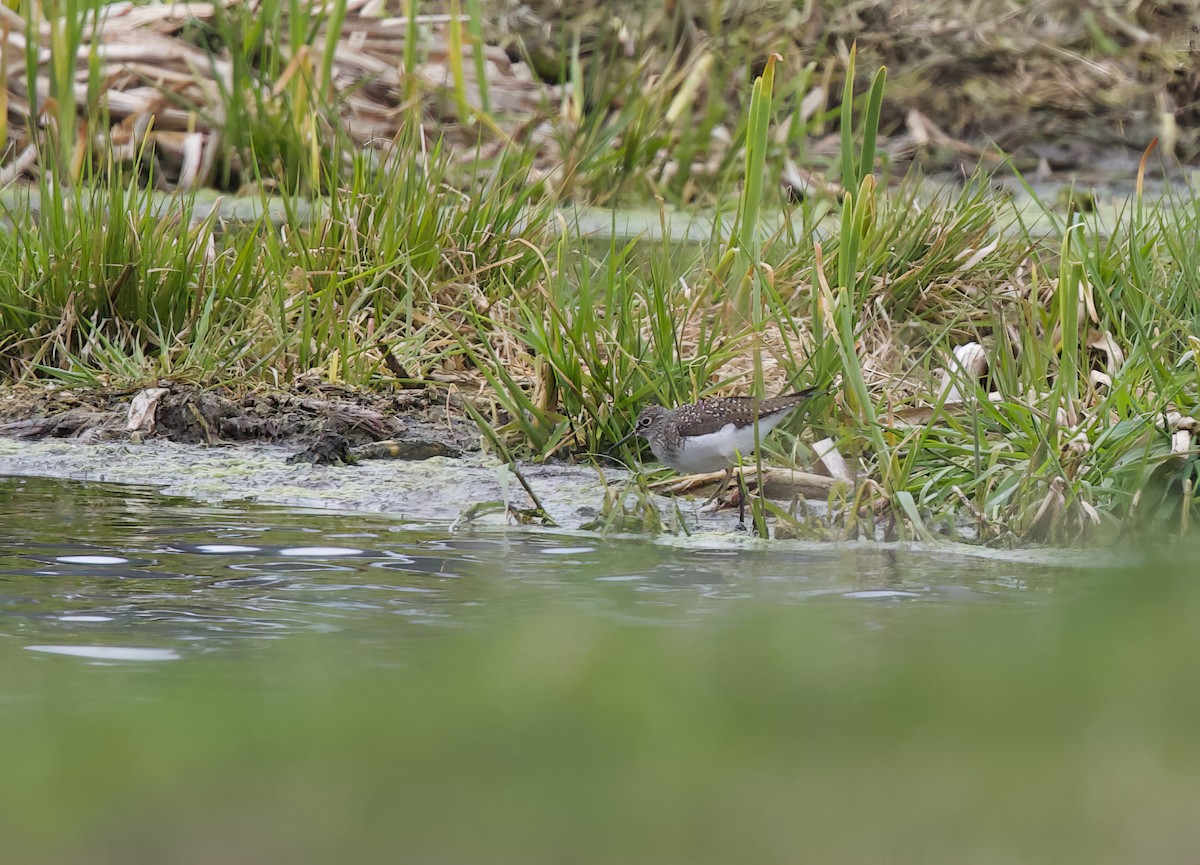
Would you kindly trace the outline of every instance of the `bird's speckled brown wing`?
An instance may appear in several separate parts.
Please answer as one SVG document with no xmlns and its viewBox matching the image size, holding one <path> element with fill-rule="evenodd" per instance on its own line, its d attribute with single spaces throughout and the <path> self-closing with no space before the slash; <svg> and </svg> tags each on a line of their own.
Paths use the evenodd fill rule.
<svg viewBox="0 0 1200 865">
<path fill-rule="evenodd" d="M 757 417 L 767 416 L 794 408 L 817 392 L 817 387 L 795 393 L 763 400 L 747 397 L 728 397 L 716 398 L 678 407 L 675 412 L 679 435 L 689 437 L 715 433 L 731 422 L 740 427 L 752 424 Z"/>
</svg>

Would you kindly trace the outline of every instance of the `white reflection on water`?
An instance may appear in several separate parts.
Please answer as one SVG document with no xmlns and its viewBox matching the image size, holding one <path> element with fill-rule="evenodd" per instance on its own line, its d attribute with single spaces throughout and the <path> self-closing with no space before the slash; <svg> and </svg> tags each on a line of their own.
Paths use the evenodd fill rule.
<svg viewBox="0 0 1200 865">
<path fill-rule="evenodd" d="M 166 649 L 77 645 L 31 645 L 24 648 L 31 651 L 110 661 L 162 661 L 177 660 L 182 657 L 178 652 Z"/>
<path fill-rule="evenodd" d="M 130 560 L 122 557 L 94 555 L 76 555 L 74 556 L 64 556 L 56 557 L 56 561 L 63 563 L 74 564 L 109 565 L 126 563 Z"/>
<path fill-rule="evenodd" d="M 301 557 L 353 556 L 365 554 L 363 549 L 336 547 L 293 547 L 279 550 L 279 554 L 288 556 Z"/>
</svg>

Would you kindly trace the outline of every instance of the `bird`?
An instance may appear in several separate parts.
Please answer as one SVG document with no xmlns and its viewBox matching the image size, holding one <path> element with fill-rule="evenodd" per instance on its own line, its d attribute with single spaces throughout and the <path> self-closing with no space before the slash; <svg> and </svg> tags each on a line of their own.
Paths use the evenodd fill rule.
<svg viewBox="0 0 1200 865">
<path fill-rule="evenodd" d="M 738 458 L 752 455 L 758 442 L 785 419 L 796 408 L 824 389 L 812 387 L 801 391 L 766 399 L 747 397 L 723 397 L 707 399 L 670 409 L 660 405 L 647 405 L 639 412 L 633 428 L 617 445 L 636 435 L 647 440 L 653 453 L 658 460 L 676 471 L 687 474 L 725 470 L 726 474 L 713 498 L 719 496 L 729 481 Z"/>
</svg>

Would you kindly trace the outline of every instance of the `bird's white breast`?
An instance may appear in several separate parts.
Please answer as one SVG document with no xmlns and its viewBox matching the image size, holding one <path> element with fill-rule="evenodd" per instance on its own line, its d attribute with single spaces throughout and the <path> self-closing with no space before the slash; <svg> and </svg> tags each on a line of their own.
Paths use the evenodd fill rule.
<svg viewBox="0 0 1200 865">
<path fill-rule="evenodd" d="M 703 435 L 685 438 L 679 451 L 672 453 L 663 453 L 652 444 L 652 448 L 659 459 L 681 473 L 698 473 L 722 470 L 734 464 L 739 453 L 745 461 L 751 457 L 755 449 L 755 429 L 753 424 L 739 428 L 731 421 L 715 432 Z M 776 426 L 785 419 L 787 412 L 780 412 L 775 415 L 760 418 L 758 422 L 758 437 L 760 441 Z"/>
<path fill-rule="evenodd" d="M 664 461 L 681 473 L 698 473 L 722 470 L 733 464 L 737 453 L 747 456 L 754 450 L 753 427 L 739 430 L 732 422 L 715 432 L 687 438 L 683 441 L 681 450 L 673 454 L 660 456 Z"/>
</svg>

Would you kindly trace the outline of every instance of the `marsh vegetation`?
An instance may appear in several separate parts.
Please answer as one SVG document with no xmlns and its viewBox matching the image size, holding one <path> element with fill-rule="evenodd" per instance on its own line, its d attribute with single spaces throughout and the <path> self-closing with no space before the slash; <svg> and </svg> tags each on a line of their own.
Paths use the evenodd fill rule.
<svg viewBox="0 0 1200 865">
<path fill-rule="evenodd" d="M 4 178 L 12 183 L 0 243 L 0 374 L 10 382 L 88 388 L 180 381 L 228 388 L 287 387 L 306 376 L 356 388 L 426 387 L 478 420 L 486 444 L 509 459 L 594 459 L 623 435 L 640 405 L 729 393 L 772 393 L 813 383 L 840 383 L 765 444 L 769 464 L 819 469 L 831 446 L 850 469 L 819 518 L 794 503 L 765 506 L 791 533 L 835 538 L 967 536 L 990 542 L 1060 541 L 1139 530 L 1187 533 L 1194 509 L 1200 203 L 1172 165 L 1193 155 L 1185 108 L 1123 119 L 1145 153 L 1126 177 L 1135 190 L 1103 225 L 1083 193 L 1043 202 L 1025 175 L 1050 165 L 963 137 L 985 117 L 968 87 L 958 105 L 970 122 L 922 122 L 921 64 L 884 71 L 859 59 L 828 8 L 823 31 L 787 39 L 752 15 L 740 26 L 676 3 L 670 39 L 663 19 L 564 30 L 555 70 L 511 29 L 510 7 L 473 2 L 382 6 L 339 0 L 322 5 L 270 2 L 189 8 L 75 2 L 4 9 L 7 66 Z M 1154 5 L 1107 10 L 1082 30 L 1053 15 L 1021 23 L 1060 29 L 1064 54 L 1101 66 L 1182 100 L 1182 84 L 1165 71 L 1183 49 Z M 595 206 L 651 209 L 661 231 L 598 240 L 580 227 Z M 262 202 L 258 221 L 234 226 L 196 199 L 201 186 Z M 904 54 L 863 20 L 857 22 L 868 57 L 884 61 Z M 702 220 L 708 235 L 696 243 L 676 243 L 670 229 Z M 994 189 L 1000 180 L 1032 196 L 1037 218 Z M 1011 61 L 1013 47 L 981 25 L 981 44 Z M 967 177 L 926 179 L 926 170 L 971 163 Z M 1149 196 L 1146 176 L 1175 172 L 1177 183 Z M 1034 118 L 1055 108 L 1050 99 L 1027 107 Z"/>
</svg>

